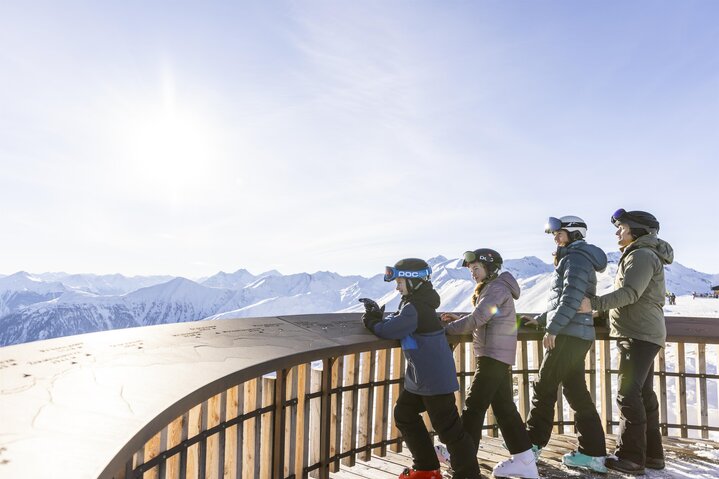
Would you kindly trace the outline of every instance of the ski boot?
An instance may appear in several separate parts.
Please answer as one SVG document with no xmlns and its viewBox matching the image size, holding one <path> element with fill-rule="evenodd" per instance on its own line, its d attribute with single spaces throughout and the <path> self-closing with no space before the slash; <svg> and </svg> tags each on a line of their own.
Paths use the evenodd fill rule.
<svg viewBox="0 0 719 479">
<path fill-rule="evenodd" d="M 615 470 L 621 472 L 632 475 L 645 475 L 645 467 L 639 464 L 633 462 L 627 459 L 623 459 L 613 455 L 611 456 L 607 456 L 605 460 L 605 466 L 609 469 Z"/>
<path fill-rule="evenodd" d="M 535 457 L 535 462 L 539 460 L 541 455 L 542 449 L 543 448 L 537 445 L 533 444 L 532 445 L 532 451 Z M 502 443 L 503 448 L 509 451 L 509 449 L 506 444 L 507 443 Z"/>
<path fill-rule="evenodd" d="M 497 463 L 493 469 L 493 475 L 497 478 L 511 478 L 534 479 L 540 479 L 536 465 L 535 453 L 531 448 L 523 452 L 512 455 L 511 458 Z"/>
<path fill-rule="evenodd" d="M 604 456 L 598 457 L 589 456 L 578 451 L 573 451 L 564 455 L 562 461 L 568 467 L 585 469 L 602 474 L 608 473 L 608 470 L 604 463 L 605 458 Z"/>
<path fill-rule="evenodd" d="M 397 477 L 400 479 L 443 479 L 443 477 L 440 469 L 434 470 L 417 470 L 413 468 L 405 468 L 403 472 Z"/>
</svg>

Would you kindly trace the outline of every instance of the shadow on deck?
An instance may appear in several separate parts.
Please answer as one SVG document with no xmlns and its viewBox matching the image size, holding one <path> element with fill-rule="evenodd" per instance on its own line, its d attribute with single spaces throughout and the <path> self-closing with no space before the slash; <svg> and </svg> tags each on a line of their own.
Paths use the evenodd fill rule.
<svg viewBox="0 0 719 479">
<path fill-rule="evenodd" d="M 646 475 L 639 477 L 656 478 L 719 478 L 719 443 L 707 440 L 664 437 L 664 446 L 667 468 L 660 471 L 647 469 Z M 634 477 L 629 475 L 611 472 L 607 474 L 593 474 L 583 471 L 570 469 L 562 465 L 561 460 L 563 454 L 576 448 L 576 436 L 568 434 L 555 434 L 545 449 L 538 464 L 541 478 L 591 477 L 608 479 Z M 334 479 L 396 479 L 405 467 L 411 466 L 412 462 L 408 449 L 404 447 L 401 453 L 388 452 L 385 458 L 375 457 L 369 462 L 358 461 L 355 466 L 350 468 L 342 466 L 340 471 L 329 475 Z M 484 437 L 478 455 L 483 476 L 490 477 L 493 465 L 499 461 L 509 457 L 509 453 L 503 447 L 501 438 Z M 607 436 L 608 451 L 614 450 L 616 436 Z"/>
</svg>

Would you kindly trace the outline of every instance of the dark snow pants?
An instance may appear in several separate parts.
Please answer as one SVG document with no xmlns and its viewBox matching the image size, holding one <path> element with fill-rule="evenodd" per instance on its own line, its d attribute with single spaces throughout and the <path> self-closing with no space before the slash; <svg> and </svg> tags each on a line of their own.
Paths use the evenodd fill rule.
<svg viewBox="0 0 719 479">
<path fill-rule="evenodd" d="M 654 369 L 654 360 L 661 347 L 656 344 L 632 338 L 622 338 L 616 341 L 620 353 L 617 402 L 620 414 L 620 430 L 618 436 L 616 454 L 619 458 L 626 459 L 643 466 L 647 457 L 658 459 L 664 458 L 659 421 L 659 407 L 656 394 L 653 389 Z"/>
<path fill-rule="evenodd" d="M 487 409 L 491 406 L 506 445 L 511 454 L 521 453 L 531 448 L 531 444 L 522 419 L 514 402 L 511 366 L 507 364 L 489 357 L 478 357 L 473 381 L 465 401 L 465 407 L 462 414 L 462 425 L 472 438 L 476 454 L 481 438 Z"/>
<path fill-rule="evenodd" d="M 424 396 L 415 394 L 405 390 L 400 393 L 394 409 L 395 422 L 403 437 L 412 455 L 415 469 L 420 470 L 434 470 L 439 469 L 440 465 L 435 452 L 432 439 L 420 414 L 425 411 L 428 413 L 431 423 L 439 438 L 446 446 L 450 454 L 450 462 L 456 478 L 479 479 L 480 475 L 475 449 L 470 436 L 464 432 L 455 402 L 455 395 L 451 393 L 442 395 Z"/>
<path fill-rule="evenodd" d="M 527 420 L 527 428 L 531 442 L 540 447 L 546 446 L 550 439 L 553 425 L 558 388 L 561 383 L 564 397 L 575 412 L 575 426 L 578 434 L 579 452 L 591 456 L 606 456 L 605 434 L 595 405 L 588 390 L 585 379 L 585 357 L 593 342 L 566 335 L 557 335 L 554 349 L 547 350 L 540 367 L 538 380 L 534 384 L 534 391 L 531 408 Z"/>
</svg>

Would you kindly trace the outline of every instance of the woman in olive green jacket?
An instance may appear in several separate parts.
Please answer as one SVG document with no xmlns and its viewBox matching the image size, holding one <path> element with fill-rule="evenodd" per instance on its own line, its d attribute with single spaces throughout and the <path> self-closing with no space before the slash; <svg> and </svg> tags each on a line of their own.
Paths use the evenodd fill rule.
<svg viewBox="0 0 719 479">
<path fill-rule="evenodd" d="M 615 279 L 613 293 L 583 299 L 579 312 L 609 311 L 610 336 L 617 338 L 617 344 L 620 354 L 617 402 L 620 414 L 620 430 L 615 453 L 616 459 L 608 457 L 605 464 L 608 468 L 631 474 L 644 474 L 645 467 L 656 469 L 664 469 L 664 457 L 659 426 L 658 402 L 653 387 L 653 372 L 654 358 L 665 343 L 666 331 L 663 310 L 665 295 L 664 265 L 673 262 L 673 251 L 670 245 L 657 237 L 659 223 L 653 215 L 642 211 L 626 211 L 620 208 L 612 217 L 612 222 L 617 228 L 618 243 L 622 252 Z"/>
</svg>

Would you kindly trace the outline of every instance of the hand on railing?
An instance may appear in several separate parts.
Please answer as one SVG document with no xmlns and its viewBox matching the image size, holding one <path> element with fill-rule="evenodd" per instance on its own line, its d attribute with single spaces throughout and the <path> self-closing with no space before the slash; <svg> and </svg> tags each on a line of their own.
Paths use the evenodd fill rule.
<svg viewBox="0 0 719 479">
<path fill-rule="evenodd" d="M 363 303 L 365 307 L 365 312 L 362 317 L 363 323 L 368 330 L 374 333 L 374 326 L 378 323 L 382 322 L 384 315 L 384 304 L 381 308 L 374 300 L 367 298 L 360 298 L 359 301 Z"/>
<path fill-rule="evenodd" d="M 450 323 L 459 319 L 461 317 L 457 315 L 452 313 L 442 313 L 440 317 L 442 322 L 446 323 Z"/>
<path fill-rule="evenodd" d="M 539 324 L 536 318 L 537 317 L 531 317 L 527 315 L 521 315 L 520 317 L 521 323 L 522 325 L 527 326 L 532 326 L 538 329 L 539 325 Z"/>
</svg>

